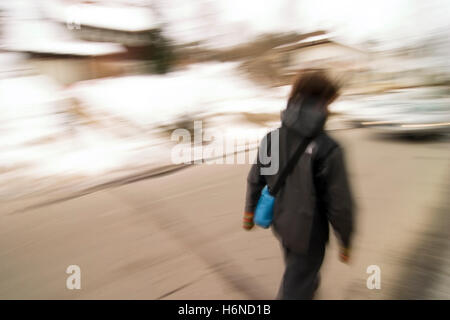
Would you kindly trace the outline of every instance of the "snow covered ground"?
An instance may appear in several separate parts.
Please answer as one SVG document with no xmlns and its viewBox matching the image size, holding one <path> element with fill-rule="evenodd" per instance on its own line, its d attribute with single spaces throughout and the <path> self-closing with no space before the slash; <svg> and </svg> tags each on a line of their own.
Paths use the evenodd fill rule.
<svg viewBox="0 0 450 320">
<path fill-rule="evenodd" d="M 114 113 L 140 126 L 157 125 L 163 125 L 171 122 L 183 115 L 200 115 L 209 116 L 220 113 L 262 112 L 269 113 L 278 112 L 284 107 L 288 88 L 269 89 L 257 86 L 240 74 L 235 63 L 206 63 L 191 66 L 186 70 L 171 73 L 167 75 L 148 75 L 130 76 L 96 80 L 91 80 L 79 83 L 70 90 L 71 94 L 76 97 L 91 111 Z"/>
<path fill-rule="evenodd" d="M 259 87 L 244 77 L 234 63 L 209 63 L 194 65 L 185 70 L 163 75 L 140 75 L 91 80 L 78 83 L 65 90 L 43 75 L 32 75 L 0 78 L 0 149 L 0 162 L 1 196 L 15 197 L 37 191 L 43 192 L 49 188 L 58 189 L 65 188 L 70 190 L 87 187 L 132 173 L 173 164 L 172 149 L 178 142 L 171 135 L 176 128 L 192 129 L 194 120 L 203 120 L 202 125 L 205 135 L 203 151 L 197 152 L 202 147 L 197 145 L 191 161 L 217 157 L 247 148 L 255 148 L 258 142 L 268 130 L 278 126 L 278 114 L 285 106 L 290 87 L 272 88 Z"/>
<path fill-rule="evenodd" d="M 171 148 L 177 143 L 171 140 L 170 132 L 164 131 L 175 129 L 180 120 L 205 119 L 204 129 L 215 129 L 216 136 L 209 144 L 209 149 L 222 150 L 217 145 L 228 139 L 236 139 L 244 148 L 249 139 L 253 141 L 264 134 L 264 127 L 270 127 L 274 123 L 263 124 L 249 123 L 241 113 L 277 113 L 284 107 L 285 95 L 284 89 L 270 90 L 256 86 L 240 75 L 234 64 L 209 64 L 193 66 L 187 70 L 163 76 L 154 75 L 113 78 L 81 82 L 68 89 L 63 89 L 43 75 L 32 75 L 0 78 L 0 96 L 1 128 L 0 178 L 4 182 L 0 191 L 1 196 L 14 197 L 36 191 L 41 191 L 52 185 L 51 181 L 64 181 L 65 187 L 70 188 L 68 184 L 81 185 L 91 185 L 125 172 L 140 170 L 171 164 Z M 217 140 L 217 133 L 222 136 Z"/>
</svg>

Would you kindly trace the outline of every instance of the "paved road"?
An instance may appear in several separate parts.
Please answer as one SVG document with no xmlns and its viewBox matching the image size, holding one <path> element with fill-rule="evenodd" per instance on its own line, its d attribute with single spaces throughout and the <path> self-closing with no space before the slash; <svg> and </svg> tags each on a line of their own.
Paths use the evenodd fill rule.
<svg viewBox="0 0 450 320">
<path fill-rule="evenodd" d="M 221 299 L 274 298 L 283 269 L 280 249 L 270 231 L 258 229 L 248 232 L 241 230 L 241 218 L 248 165 L 199 165 L 170 174 L 100 191 L 80 197 L 20 212 L 13 213 L 4 205 L 0 210 L 0 298 L 118 299 Z M 415 142 L 376 139 L 369 132 L 361 130 L 346 130 L 332 133 L 346 148 L 352 185 L 358 207 L 357 233 L 355 240 L 354 256 L 350 265 L 338 263 L 335 239 L 331 241 L 322 272 L 322 282 L 318 299 L 379 299 L 404 297 L 407 291 L 419 292 L 407 281 L 414 263 L 411 257 L 421 243 L 425 233 L 436 228 L 442 218 L 442 210 L 448 213 L 448 207 L 443 201 L 447 181 L 450 155 L 448 143 L 441 141 Z M 78 264 L 81 268 L 81 290 L 66 290 L 66 267 Z M 380 290 L 369 290 L 366 286 L 368 265 L 377 265 L 381 268 L 382 286 Z M 441 286 L 432 296 L 439 298 L 450 298 L 450 288 Z M 448 240 L 448 230 L 441 227 L 438 234 Z M 435 288 L 436 282 L 427 280 L 419 284 Z"/>
</svg>

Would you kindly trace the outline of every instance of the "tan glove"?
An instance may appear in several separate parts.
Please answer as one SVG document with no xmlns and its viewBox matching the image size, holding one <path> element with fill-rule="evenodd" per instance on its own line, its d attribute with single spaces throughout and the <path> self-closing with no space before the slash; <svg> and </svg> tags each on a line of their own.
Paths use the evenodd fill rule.
<svg viewBox="0 0 450 320">
<path fill-rule="evenodd" d="M 345 263 L 349 263 L 350 257 L 350 248 L 340 247 L 339 252 L 339 258 L 341 262 Z"/>
<path fill-rule="evenodd" d="M 254 227 L 254 223 L 253 219 L 254 217 L 254 213 L 252 212 L 250 213 L 246 212 L 245 214 L 244 212 L 243 223 L 243 228 L 246 230 L 250 230 Z"/>
</svg>

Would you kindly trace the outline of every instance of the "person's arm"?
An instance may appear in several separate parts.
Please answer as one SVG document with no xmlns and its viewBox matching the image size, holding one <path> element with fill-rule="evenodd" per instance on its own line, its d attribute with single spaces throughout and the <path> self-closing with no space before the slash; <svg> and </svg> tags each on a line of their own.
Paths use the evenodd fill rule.
<svg viewBox="0 0 450 320">
<path fill-rule="evenodd" d="M 341 261 L 347 262 L 349 255 L 349 251 L 351 247 L 351 240 L 354 228 L 354 206 L 351 191 L 348 180 L 346 167 L 342 150 L 339 147 L 334 149 L 325 161 L 324 165 L 321 169 L 321 175 L 325 182 L 325 193 L 324 197 L 327 213 L 327 217 L 339 238 L 341 247 L 340 253 Z"/>
<path fill-rule="evenodd" d="M 253 228 L 254 224 L 253 219 L 255 210 L 262 190 L 266 184 L 265 178 L 261 173 L 261 165 L 258 158 L 252 166 L 247 177 L 247 185 L 245 207 L 244 211 L 243 226 L 244 229 L 249 230 Z"/>
</svg>

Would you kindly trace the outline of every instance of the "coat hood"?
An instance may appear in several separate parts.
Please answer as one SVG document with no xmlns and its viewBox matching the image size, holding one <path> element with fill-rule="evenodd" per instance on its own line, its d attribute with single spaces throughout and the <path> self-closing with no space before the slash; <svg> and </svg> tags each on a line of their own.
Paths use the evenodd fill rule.
<svg viewBox="0 0 450 320">
<path fill-rule="evenodd" d="M 322 131 L 326 120 L 326 113 L 321 110 L 325 109 L 319 106 L 321 102 L 318 98 L 312 97 L 300 97 L 298 98 L 289 100 L 287 108 L 281 112 L 281 120 L 282 126 L 292 130 L 298 134 L 305 137 L 314 137 Z"/>
</svg>

